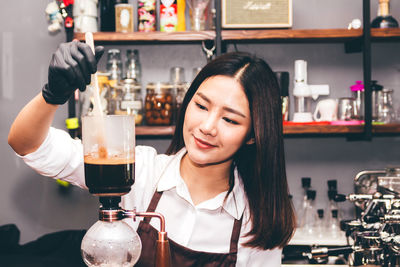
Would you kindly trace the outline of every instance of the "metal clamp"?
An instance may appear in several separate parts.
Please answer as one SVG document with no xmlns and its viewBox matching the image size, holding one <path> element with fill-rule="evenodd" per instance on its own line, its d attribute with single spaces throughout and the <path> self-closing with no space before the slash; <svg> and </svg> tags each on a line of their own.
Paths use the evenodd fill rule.
<svg viewBox="0 0 400 267">
<path fill-rule="evenodd" d="M 206 41 L 202 41 L 202 48 L 204 52 L 205 52 L 207 57 L 207 61 L 210 61 L 212 58 L 214 54 L 215 49 L 216 47 L 215 42 L 213 42 L 213 46 L 209 49 L 206 47 L 205 42 Z"/>
</svg>

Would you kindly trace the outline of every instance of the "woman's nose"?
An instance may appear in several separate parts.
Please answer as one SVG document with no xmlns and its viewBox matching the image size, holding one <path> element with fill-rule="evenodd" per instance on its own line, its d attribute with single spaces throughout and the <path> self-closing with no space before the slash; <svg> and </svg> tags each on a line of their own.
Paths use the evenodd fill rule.
<svg viewBox="0 0 400 267">
<path fill-rule="evenodd" d="M 217 125 L 218 121 L 217 116 L 211 113 L 209 113 L 203 120 L 200 125 L 200 130 L 203 134 L 207 135 L 216 136 L 217 132 Z"/>
</svg>

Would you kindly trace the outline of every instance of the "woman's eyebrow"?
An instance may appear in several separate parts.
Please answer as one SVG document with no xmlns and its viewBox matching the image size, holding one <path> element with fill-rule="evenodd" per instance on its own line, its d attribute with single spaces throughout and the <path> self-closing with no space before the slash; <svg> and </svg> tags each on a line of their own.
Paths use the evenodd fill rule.
<svg viewBox="0 0 400 267">
<path fill-rule="evenodd" d="M 246 118 L 246 116 L 242 113 L 239 111 L 235 109 L 230 107 L 224 106 L 223 109 L 224 110 L 228 112 L 236 114 L 244 118 Z M 213 102 L 206 96 L 202 93 L 201 92 L 197 92 L 196 94 L 208 103 L 209 103 Z"/>
</svg>

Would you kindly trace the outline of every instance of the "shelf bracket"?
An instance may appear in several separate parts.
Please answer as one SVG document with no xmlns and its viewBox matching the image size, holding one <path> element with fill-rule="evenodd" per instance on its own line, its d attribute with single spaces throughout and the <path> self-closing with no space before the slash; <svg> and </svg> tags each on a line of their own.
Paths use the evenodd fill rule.
<svg viewBox="0 0 400 267">
<path fill-rule="evenodd" d="M 202 49 L 205 53 L 207 57 L 207 60 L 208 62 L 211 61 L 213 56 L 214 56 L 214 52 L 216 48 L 215 42 L 213 42 L 213 44 L 211 48 L 207 48 L 206 43 L 205 45 L 205 41 L 202 41 Z"/>
<path fill-rule="evenodd" d="M 363 39 L 361 38 L 356 38 L 358 39 L 351 40 L 344 43 L 345 52 L 346 54 L 353 53 L 358 53 L 362 52 L 363 48 Z"/>
</svg>

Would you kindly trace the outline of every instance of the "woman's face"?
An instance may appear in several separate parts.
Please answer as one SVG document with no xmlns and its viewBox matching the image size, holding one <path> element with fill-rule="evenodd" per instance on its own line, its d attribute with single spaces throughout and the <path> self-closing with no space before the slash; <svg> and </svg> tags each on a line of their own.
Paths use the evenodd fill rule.
<svg viewBox="0 0 400 267">
<path fill-rule="evenodd" d="M 185 114 L 185 118 L 183 128 L 183 136 L 189 158 L 196 164 L 203 165 L 216 164 L 231 160 L 233 156 L 245 142 L 249 142 L 248 139 L 251 128 L 251 120 L 248 100 L 243 88 L 234 78 L 219 75 L 208 78 L 202 83 L 189 103 Z"/>
</svg>

